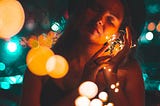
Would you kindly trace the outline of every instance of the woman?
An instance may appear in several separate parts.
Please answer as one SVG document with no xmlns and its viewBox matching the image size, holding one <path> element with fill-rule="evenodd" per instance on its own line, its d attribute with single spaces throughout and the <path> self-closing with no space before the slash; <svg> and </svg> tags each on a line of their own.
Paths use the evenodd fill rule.
<svg viewBox="0 0 160 106">
<path fill-rule="evenodd" d="M 78 0 L 81 2 L 76 4 L 80 5 L 70 13 L 70 18 L 68 24 L 65 31 L 56 44 L 53 49 L 54 52 L 65 57 L 69 63 L 69 70 L 68 74 L 64 77 L 60 79 L 53 79 L 47 76 L 43 77 L 36 76 L 26 70 L 23 89 L 23 94 L 21 104 L 23 106 L 74 106 L 74 100 L 79 96 L 78 91 L 79 85 L 85 81 L 91 81 L 97 84 L 100 92 L 106 90 L 109 94 L 109 101 L 114 103 L 115 106 L 144 106 L 144 87 L 141 70 L 135 59 L 132 58 L 131 53 L 131 43 L 132 45 L 131 36 L 133 35 L 133 31 L 131 21 L 130 13 L 128 9 L 127 2 L 122 0 Z M 108 55 L 107 51 L 109 46 L 109 42 L 113 35 L 119 32 L 121 30 L 125 31 L 123 39 L 124 41 L 124 47 L 116 54 Z M 117 93 L 112 89 L 110 88 L 111 84 L 115 84 L 118 82 L 119 84 Z"/>
</svg>

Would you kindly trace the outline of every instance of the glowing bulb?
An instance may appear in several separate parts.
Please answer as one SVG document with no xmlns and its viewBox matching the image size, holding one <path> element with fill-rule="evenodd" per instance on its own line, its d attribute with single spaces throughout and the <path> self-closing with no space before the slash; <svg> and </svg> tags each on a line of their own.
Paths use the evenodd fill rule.
<svg viewBox="0 0 160 106">
<path fill-rule="evenodd" d="M 90 103 L 90 105 L 88 106 L 103 106 L 103 104 L 101 100 L 97 99 L 93 99 Z"/>
<path fill-rule="evenodd" d="M 90 100 L 85 96 L 78 96 L 80 97 L 76 98 L 75 102 L 75 106 L 89 106 L 90 102 Z"/>
<path fill-rule="evenodd" d="M 100 92 L 98 96 L 100 100 L 103 100 L 101 101 L 106 102 L 108 98 L 108 94 L 105 92 Z"/>
<path fill-rule="evenodd" d="M 79 87 L 79 91 L 80 95 L 88 97 L 89 99 L 93 98 L 97 95 L 98 91 L 98 87 L 94 82 L 88 81 L 86 81 L 82 83 Z"/>
</svg>

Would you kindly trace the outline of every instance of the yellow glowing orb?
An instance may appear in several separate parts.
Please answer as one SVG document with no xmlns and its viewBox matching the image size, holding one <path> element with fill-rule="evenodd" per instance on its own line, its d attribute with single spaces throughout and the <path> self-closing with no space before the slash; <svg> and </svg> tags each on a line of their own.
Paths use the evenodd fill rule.
<svg viewBox="0 0 160 106">
<path fill-rule="evenodd" d="M 19 1 L 15 0 L 0 0 L 0 38 L 7 39 L 13 36 L 19 32 L 20 31 L 24 24 L 25 16 L 23 8 Z"/>
<path fill-rule="evenodd" d="M 47 73 L 46 65 L 49 58 L 53 56 L 54 54 L 54 52 L 50 49 L 44 46 L 40 46 L 30 49 L 29 53 L 28 51 L 26 62 L 29 69 L 33 74 L 40 76 L 46 75 Z"/>
<path fill-rule="evenodd" d="M 68 72 L 69 66 L 67 60 L 63 57 L 59 55 L 55 55 L 53 56 L 48 60 L 47 64 L 46 68 L 47 66 L 48 75 L 54 78 L 61 78 L 65 76 Z"/>
</svg>

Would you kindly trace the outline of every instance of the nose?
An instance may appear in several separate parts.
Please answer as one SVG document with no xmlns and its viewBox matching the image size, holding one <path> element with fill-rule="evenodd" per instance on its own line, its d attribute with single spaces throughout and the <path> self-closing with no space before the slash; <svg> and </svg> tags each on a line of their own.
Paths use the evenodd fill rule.
<svg viewBox="0 0 160 106">
<path fill-rule="evenodd" d="M 103 26 L 103 24 L 104 24 L 102 20 L 98 20 L 100 21 L 97 21 L 97 25 L 99 25 Z"/>
</svg>

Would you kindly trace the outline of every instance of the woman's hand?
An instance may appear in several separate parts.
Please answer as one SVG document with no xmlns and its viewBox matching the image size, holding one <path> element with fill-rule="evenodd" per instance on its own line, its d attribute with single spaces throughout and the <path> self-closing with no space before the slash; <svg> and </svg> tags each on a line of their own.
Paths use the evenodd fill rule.
<svg viewBox="0 0 160 106">
<path fill-rule="evenodd" d="M 118 52 L 116 56 L 112 57 L 112 55 L 105 55 L 106 53 L 107 48 L 108 50 L 109 45 L 104 45 L 90 60 L 86 63 L 82 77 L 82 81 L 91 81 L 95 82 L 98 86 L 100 90 L 101 90 L 105 89 L 107 85 L 111 85 L 110 84 L 109 82 L 113 82 L 116 83 L 117 81 L 117 74 L 118 67 L 122 61 L 129 51 L 131 44 L 131 33 L 129 29 L 129 27 L 127 27 L 126 30 L 126 35 L 124 37 L 124 45 L 123 49 L 119 52 Z"/>
<path fill-rule="evenodd" d="M 103 55 L 108 48 L 108 45 L 107 44 L 105 45 L 96 53 L 95 54 L 95 55 L 90 58 L 90 59 L 85 65 L 82 77 L 82 81 L 91 81 L 96 82 L 96 79 L 98 72 L 104 67 L 100 64 L 104 64 L 102 63 L 109 61 L 111 58 L 111 56 L 106 55 L 108 56 L 103 56 Z"/>
<path fill-rule="evenodd" d="M 109 62 L 107 62 L 103 68 L 104 76 L 106 81 L 109 85 L 113 83 L 116 83 L 118 81 L 117 76 L 117 74 L 118 68 L 120 64 L 123 60 L 130 50 L 131 44 L 132 44 L 131 39 L 131 32 L 129 27 L 126 27 L 126 34 L 124 36 L 124 46 L 122 50 L 117 53 L 118 54 L 113 57 L 112 58 Z"/>
</svg>

